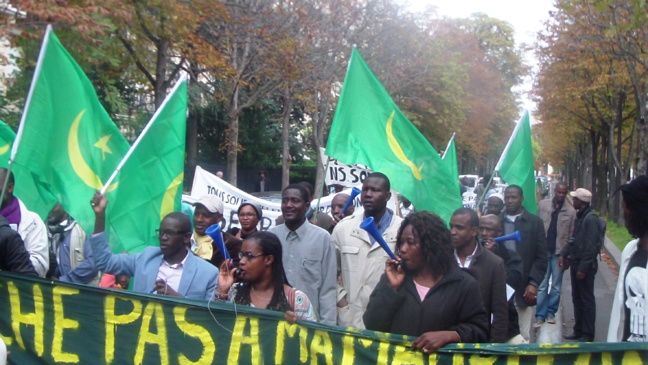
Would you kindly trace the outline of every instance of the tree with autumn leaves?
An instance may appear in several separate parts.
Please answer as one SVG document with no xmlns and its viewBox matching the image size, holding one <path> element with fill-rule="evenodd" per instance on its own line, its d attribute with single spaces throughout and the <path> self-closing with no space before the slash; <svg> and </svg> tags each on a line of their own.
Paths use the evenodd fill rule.
<svg viewBox="0 0 648 365">
<path fill-rule="evenodd" d="M 648 65 L 644 49 L 648 36 L 644 24 L 637 20 L 646 18 L 646 3 L 629 0 L 560 0 L 546 30 L 540 36 L 537 50 L 541 65 L 535 88 L 536 99 L 538 103 L 543 159 L 565 170 L 568 180 L 576 186 L 584 186 L 592 189 L 596 208 L 604 213 L 609 213 L 613 220 L 620 221 L 620 194 L 613 194 L 620 185 L 629 179 L 631 169 L 637 174 L 646 174 L 648 153 L 645 121 Z"/>
<path fill-rule="evenodd" d="M 296 143 L 310 146 L 312 159 L 318 159 L 317 148 L 325 145 L 327 133 L 352 46 L 357 47 L 399 105 L 433 145 L 442 148 L 453 132 L 457 132 L 457 148 L 465 172 L 487 172 L 498 158 L 517 117 L 517 95 L 511 91 L 526 71 L 512 37 L 512 28 L 504 22 L 478 14 L 466 19 L 443 19 L 433 13 L 411 14 L 393 0 L 356 0 L 284 1 L 238 0 L 226 2 L 202 0 L 69 0 L 11 0 L 11 4 L 27 14 L 2 34 L 34 56 L 45 24 L 52 23 L 66 46 L 90 76 L 104 101 L 117 107 L 109 108 L 118 124 L 131 124 L 133 111 L 151 113 L 158 107 L 179 73 L 188 72 L 191 79 L 187 141 L 188 171 L 192 170 L 203 150 L 220 151 L 216 158 L 227 163 L 226 178 L 236 185 L 239 156 L 261 147 L 262 143 L 240 139 L 241 128 L 249 128 L 250 119 L 266 120 L 282 130 L 281 160 L 275 163 L 284 167 L 284 184 L 288 183 L 288 168 L 295 158 L 291 153 Z M 205 146 L 206 140 L 199 130 L 213 130 L 209 125 L 217 123 L 221 126 L 218 146 Z M 28 80 L 34 57 L 23 58 L 21 80 Z M 319 170 L 318 185 L 324 178 Z M 251 117 L 266 112 L 263 118 Z M 301 131 L 295 140 L 294 129 Z"/>
</svg>

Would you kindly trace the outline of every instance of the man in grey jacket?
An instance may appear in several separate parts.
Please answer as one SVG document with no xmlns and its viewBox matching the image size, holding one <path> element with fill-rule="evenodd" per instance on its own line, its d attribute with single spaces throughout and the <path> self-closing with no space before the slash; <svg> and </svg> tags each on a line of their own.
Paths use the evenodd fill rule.
<svg viewBox="0 0 648 365">
<path fill-rule="evenodd" d="M 555 185 L 553 198 L 540 201 L 538 208 L 539 216 L 543 221 L 546 234 L 548 261 L 547 271 L 545 276 L 538 289 L 537 297 L 536 318 L 535 328 L 539 328 L 546 320 L 550 324 L 556 324 L 555 315 L 559 307 L 560 301 L 563 272 L 558 266 L 558 262 L 561 250 L 567 245 L 571 234 L 576 216 L 574 208 L 565 200 L 568 192 L 568 185 L 564 182 L 560 182 Z M 548 285 L 551 281 L 551 287 Z"/>
</svg>

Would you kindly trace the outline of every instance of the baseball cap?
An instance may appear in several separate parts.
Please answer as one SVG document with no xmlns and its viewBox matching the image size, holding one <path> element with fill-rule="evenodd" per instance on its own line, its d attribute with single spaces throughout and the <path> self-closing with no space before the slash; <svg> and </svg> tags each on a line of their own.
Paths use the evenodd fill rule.
<svg viewBox="0 0 648 365">
<path fill-rule="evenodd" d="M 201 205 L 205 207 L 209 212 L 213 213 L 217 213 L 224 214 L 224 205 L 221 199 L 214 195 L 208 194 L 200 197 L 197 201 L 193 203 L 194 206 Z"/>
<path fill-rule="evenodd" d="M 585 202 L 591 202 L 592 195 L 590 191 L 586 189 L 582 188 L 579 188 L 574 191 L 570 192 L 570 196 L 573 197 L 577 198 L 582 201 Z"/>
</svg>

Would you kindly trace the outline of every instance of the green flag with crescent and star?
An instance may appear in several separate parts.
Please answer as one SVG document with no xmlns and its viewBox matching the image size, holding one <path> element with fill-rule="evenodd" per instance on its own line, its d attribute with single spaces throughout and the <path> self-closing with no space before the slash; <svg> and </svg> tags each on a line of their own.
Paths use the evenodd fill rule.
<svg viewBox="0 0 648 365">
<path fill-rule="evenodd" d="M 15 195 L 23 201 L 27 207 L 44 218 L 57 201 L 61 203 L 66 211 L 79 222 L 85 231 L 91 231 L 94 223 L 94 214 L 89 203 L 95 191 L 100 190 L 130 146 L 101 104 L 91 83 L 83 71 L 62 45 L 52 30 L 48 26 L 40 53 L 15 143 L 12 152 L 13 163 L 12 168 L 15 175 Z M 108 188 L 109 193 L 119 185 L 116 181 Z"/>
<path fill-rule="evenodd" d="M 506 183 L 510 185 L 518 185 L 522 188 L 524 195 L 523 207 L 532 214 L 537 214 L 537 208 L 534 171 L 534 160 L 532 148 L 530 117 L 527 110 L 518 122 L 497 164 L 495 169 Z"/>
<path fill-rule="evenodd" d="M 348 164 L 360 164 L 368 166 L 371 170 L 384 173 L 389 177 L 392 187 L 411 201 L 417 210 L 427 210 L 437 214 L 448 223 L 453 211 L 463 206 L 456 184 L 457 176 L 453 176 L 436 151 L 425 138 L 400 110 L 364 61 L 357 50 L 353 49 L 344 83 L 331 128 L 326 150 L 326 155 Z"/>
<path fill-rule="evenodd" d="M 458 179 L 459 177 L 459 172 L 455 144 L 454 139 L 455 135 L 454 132 L 445 150 L 442 158 L 443 162 L 450 170 L 452 176 L 457 176 L 454 180 L 455 186 L 457 191 L 460 191 Z"/>
<path fill-rule="evenodd" d="M 159 227 L 161 219 L 170 212 L 180 211 L 184 170 L 187 101 L 187 84 L 184 77 L 167 97 L 133 146 L 133 152 L 120 171 L 119 185 L 108 205 L 107 218 L 112 252 L 119 252 L 125 250 L 129 252 L 139 252 L 147 246 L 160 244 L 155 232 Z"/>
<path fill-rule="evenodd" d="M 8 167 L 8 162 L 10 155 L 11 147 L 14 141 L 16 135 L 14 131 L 7 124 L 0 120 L 0 167 Z"/>
</svg>

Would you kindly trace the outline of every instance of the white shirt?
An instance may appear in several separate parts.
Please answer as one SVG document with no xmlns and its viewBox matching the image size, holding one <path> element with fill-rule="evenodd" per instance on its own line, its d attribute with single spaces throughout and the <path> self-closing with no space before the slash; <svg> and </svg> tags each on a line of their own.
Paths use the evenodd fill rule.
<svg viewBox="0 0 648 365">
<path fill-rule="evenodd" d="M 457 252 L 456 248 L 454 251 L 454 255 L 460 268 L 464 268 L 468 269 L 469 268 L 473 257 L 474 257 L 477 250 L 477 243 L 471 255 L 467 256 L 464 264 L 462 264 Z"/>
<path fill-rule="evenodd" d="M 179 287 L 180 281 L 184 270 L 184 266 L 188 256 L 191 253 L 187 250 L 185 258 L 180 263 L 174 264 L 170 264 L 165 260 L 163 259 L 156 279 L 161 279 L 165 281 L 168 287 L 172 289 L 177 292 Z"/>
</svg>

